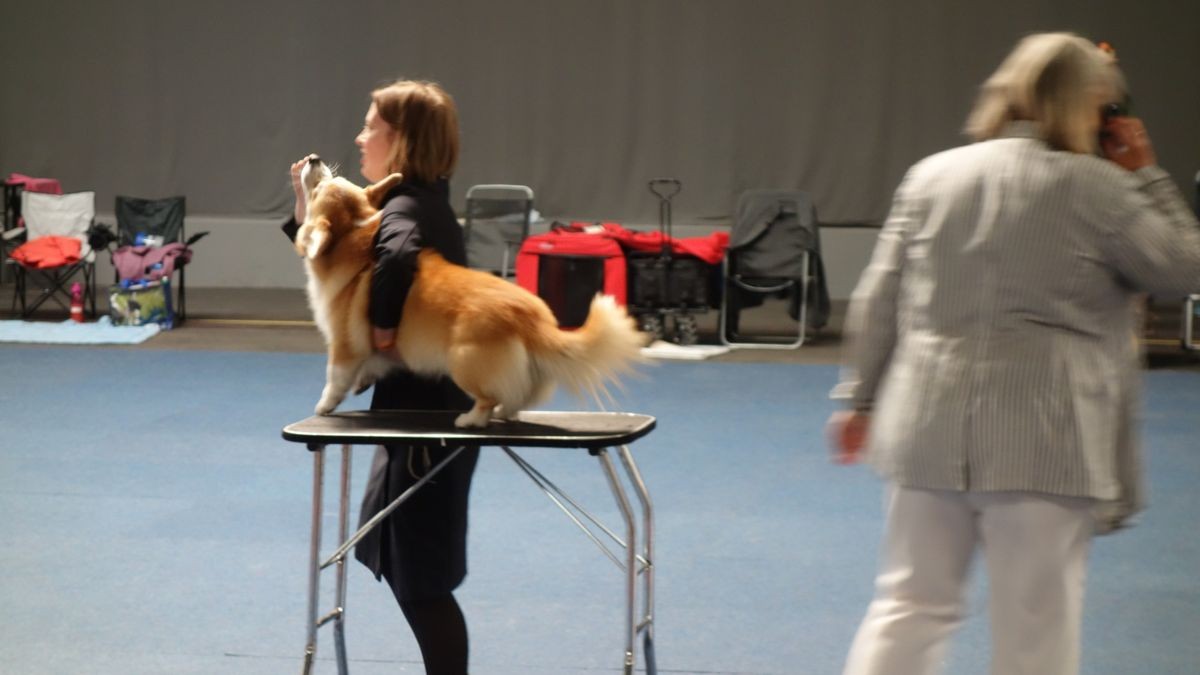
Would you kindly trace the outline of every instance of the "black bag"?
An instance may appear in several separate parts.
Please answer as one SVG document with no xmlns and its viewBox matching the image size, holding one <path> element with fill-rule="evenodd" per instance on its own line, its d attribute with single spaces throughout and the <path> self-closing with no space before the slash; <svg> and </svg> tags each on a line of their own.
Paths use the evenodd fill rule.
<svg viewBox="0 0 1200 675">
<path fill-rule="evenodd" d="M 597 294 L 605 292 L 605 258 L 594 256 L 572 255 L 544 255 L 538 266 L 537 282 L 538 294 L 548 305 L 562 328 L 576 328 L 582 326 L 588 316 L 592 300 Z"/>
<path fill-rule="evenodd" d="M 656 254 L 627 254 L 629 306 L 635 311 L 675 308 L 684 309 L 709 309 L 710 266 L 698 258 L 691 256 L 676 255 L 667 257 Z"/>
</svg>

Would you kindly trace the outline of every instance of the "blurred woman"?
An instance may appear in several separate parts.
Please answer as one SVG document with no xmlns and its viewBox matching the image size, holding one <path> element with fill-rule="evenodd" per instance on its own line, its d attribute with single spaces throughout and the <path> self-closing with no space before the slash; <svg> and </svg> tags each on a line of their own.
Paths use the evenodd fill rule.
<svg viewBox="0 0 1200 675">
<path fill-rule="evenodd" d="M 848 362 L 834 395 L 850 408 L 830 419 L 836 460 L 849 464 L 863 457 L 888 481 L 885 537 L 875 596 L 850 650 L 845 674 L 938 673 L 947 639 L 963 618 L 965 577 L 975 548 L 981 548 L 989 577 L 993 675 L 1077 673 L 1086 557 L 1093 534 L 1119 528 L 1143 505 L 1135 419 L 1141 385 L 1133 297 L 1140 292 L 1180 296 L 1200 289 L 1200 227 L 1167 174 L 1157 167 L 1149 138 L 1140 120 L 1103 114 L 1124 98 L 1124 81 L 1111 56 L 1079 36 L 1056 33 L 1032 35 L 1022 40 L 984 85 L 966 126 L 976 143 L 930 156 L 911 168 L 901 184 L 873 255 L 853 295 L 847 320 Z"/>
</svg>

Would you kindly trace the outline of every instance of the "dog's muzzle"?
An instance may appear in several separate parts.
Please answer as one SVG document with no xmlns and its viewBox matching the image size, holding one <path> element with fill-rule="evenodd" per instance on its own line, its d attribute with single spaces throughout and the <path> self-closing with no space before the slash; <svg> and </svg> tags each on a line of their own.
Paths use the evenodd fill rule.
<svg viewBox="0 0 1200 675">
<path fill-rule="evenodd" d="M 332 173 L 319 157 L 313 155 L 301 169 L 301 182 L 306 192 L 310 197 L 313 191 L 323 180 L 331 177 Z"/>
</svg>

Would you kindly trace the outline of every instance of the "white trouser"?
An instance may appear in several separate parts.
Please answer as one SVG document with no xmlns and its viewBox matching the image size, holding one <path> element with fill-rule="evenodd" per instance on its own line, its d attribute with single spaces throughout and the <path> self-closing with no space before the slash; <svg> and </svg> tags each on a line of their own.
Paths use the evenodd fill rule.
<svg viewBox="0 0 1200 675">
<path fill-rule="evenodd" d="M 1093 500 L 1016 492 L 978 493 L 892 488 L 888 497 L 886 531 L 875 596 L 852 645 L 844 673 L 848 675 L 924 675 L 940 672 L 948 638 L 964 617 L 966 577 L 974 549 L 979 545 L 986 561 L 993 650 L 992 675 L 1071 675 L 1078 672 L 1081 617 L 1087 556 L 1094 525 L 1090 509 Z"/>
</svg>

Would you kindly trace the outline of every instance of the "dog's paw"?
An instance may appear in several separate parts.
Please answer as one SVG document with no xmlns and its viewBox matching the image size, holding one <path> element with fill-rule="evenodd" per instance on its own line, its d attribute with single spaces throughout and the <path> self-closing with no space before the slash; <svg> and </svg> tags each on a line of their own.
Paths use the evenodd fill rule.
<svg viewBox="0 0 1200 675">
<path fill-rule="evenodd" d="M 490 419 L 490 414 L 485 410 L 482 411 L 475 409 L 466 413 L 463 413 L 456 417 L 454 425 L 458 428 L 482 428 L 487 426 Z"/>
</svg>

